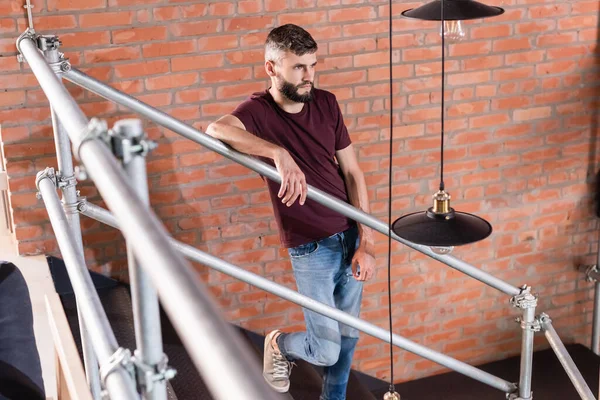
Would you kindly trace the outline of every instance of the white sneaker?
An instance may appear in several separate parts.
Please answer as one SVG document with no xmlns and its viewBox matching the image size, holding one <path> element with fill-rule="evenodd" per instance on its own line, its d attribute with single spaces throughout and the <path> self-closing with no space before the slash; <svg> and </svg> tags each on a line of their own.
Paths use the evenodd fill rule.
<svg viewBox="0 0 600 400">
<path fill-rule="evenodd" d="M 293 363 L 287 360 L 285 356 L 279 351 L 274 349 L 272 342 L 273 337 L 281 333 L 279 330 L 274 330 L 267 335 L 265 339 L 264 346 L 263 373 L 263 377 L 272 389 L 280 393 L 288 392 L 290 385 L 290 376 Z"/>
</svg>

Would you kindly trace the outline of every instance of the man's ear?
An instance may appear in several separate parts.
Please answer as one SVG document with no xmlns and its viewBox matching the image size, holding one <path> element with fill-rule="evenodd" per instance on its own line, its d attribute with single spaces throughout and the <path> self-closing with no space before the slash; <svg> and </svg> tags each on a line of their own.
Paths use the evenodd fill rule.
<svg viewBox="0 0 600 400">
<path fill-rule="evenodd" d="M 275 67 L 275 65 L 273 61 L 266 61 L 265 64 L 265 70 L 268 75 L 272 77 L 276 76 Z"/>
</svg>

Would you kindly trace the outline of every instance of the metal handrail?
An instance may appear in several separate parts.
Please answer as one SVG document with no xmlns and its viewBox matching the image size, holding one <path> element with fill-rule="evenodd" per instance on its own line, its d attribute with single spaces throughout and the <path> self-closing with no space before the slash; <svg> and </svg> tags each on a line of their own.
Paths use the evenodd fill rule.
<svg viewBox="0 0 600 400">
<path fill-rule="evenodd" d="M 220 141 L 133 97 L 109 86 L 73 68 L 64 74 L 64 78 L 104 98 L 126 107 L 162 126 L 195 142 L 200 144 L 221 155 L 249 168 L 274 181 L 280 183 L 281 178 L 276 169 L 265 163 L 255 158 L 239 152 L 226 145 Z M 440 255 L 432 251 L 430 247 L 413 243 L 402 238 L 392 232 L 391 237 L 395 240 L 468 275 L 498 290 L 510 295 L 516 295 L 521 293 L 521 289 L 505 282 L 469 264 L 450 255 Z M 347 203 L 335 198 L 320 190 L 308 185 L 308 197 L 331 209 L 336 211 L 385 235 L 389 236 L 389 225 Z"/>
<path fill-rule="evenodd" d="M 229 263 L 184 243 L 178 241 L 173 238 L 169 238 L 170 243 L 183 255 L 189 259 L 245 282 L 305 308 L 311 310 L 368 334 L 389 343 L 390 336 L 389 331 L 366 321 L 335 308 L 324 304 L 277 283 Z M 393 334 L 392 344 L 477 380 L 507 393 L 512 393 L 516 388 L 515 384 L 494 376 L 488 373 L 470 365 L 411 341 L 397 334 Z M 109 211 L 95 205 L 87 203 L 80 206 L 80 213 L 115 228 L 120 229 L 118 222 Z"/>
</svg>

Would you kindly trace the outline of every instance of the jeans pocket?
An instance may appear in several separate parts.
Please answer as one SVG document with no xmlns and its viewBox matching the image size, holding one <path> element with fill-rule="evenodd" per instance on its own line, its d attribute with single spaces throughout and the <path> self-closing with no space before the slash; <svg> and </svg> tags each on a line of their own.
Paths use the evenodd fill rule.
<svg viewBox="0 0 600 400">
<path fill-rule="evenodd" d="M 316 252 L 319 247 L 318 242 L 312 242 L 305 244 L 295 247 L 287 249 L 290 257 L 295 258 L 305 257 L 310 255 L 315 252 Z"/>
</svg>

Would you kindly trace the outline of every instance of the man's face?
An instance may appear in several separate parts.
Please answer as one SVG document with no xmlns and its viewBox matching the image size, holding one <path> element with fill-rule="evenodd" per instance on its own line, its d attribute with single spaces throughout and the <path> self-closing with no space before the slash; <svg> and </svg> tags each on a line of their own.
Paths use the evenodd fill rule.
<svg viewBox="0 0 600 400">
<path fill-rule="evenodd" d="M 274 79 L 277 89 L 281 92 L 284 97 L 294 102 L 305 103 L 312 100 L 312 90 L 314 85 L 315 67 L 317 62 L 315 53 L 298 56 L 287 51 L 274 66 L 274 70 L 275 74 Z"/>
</svg>

